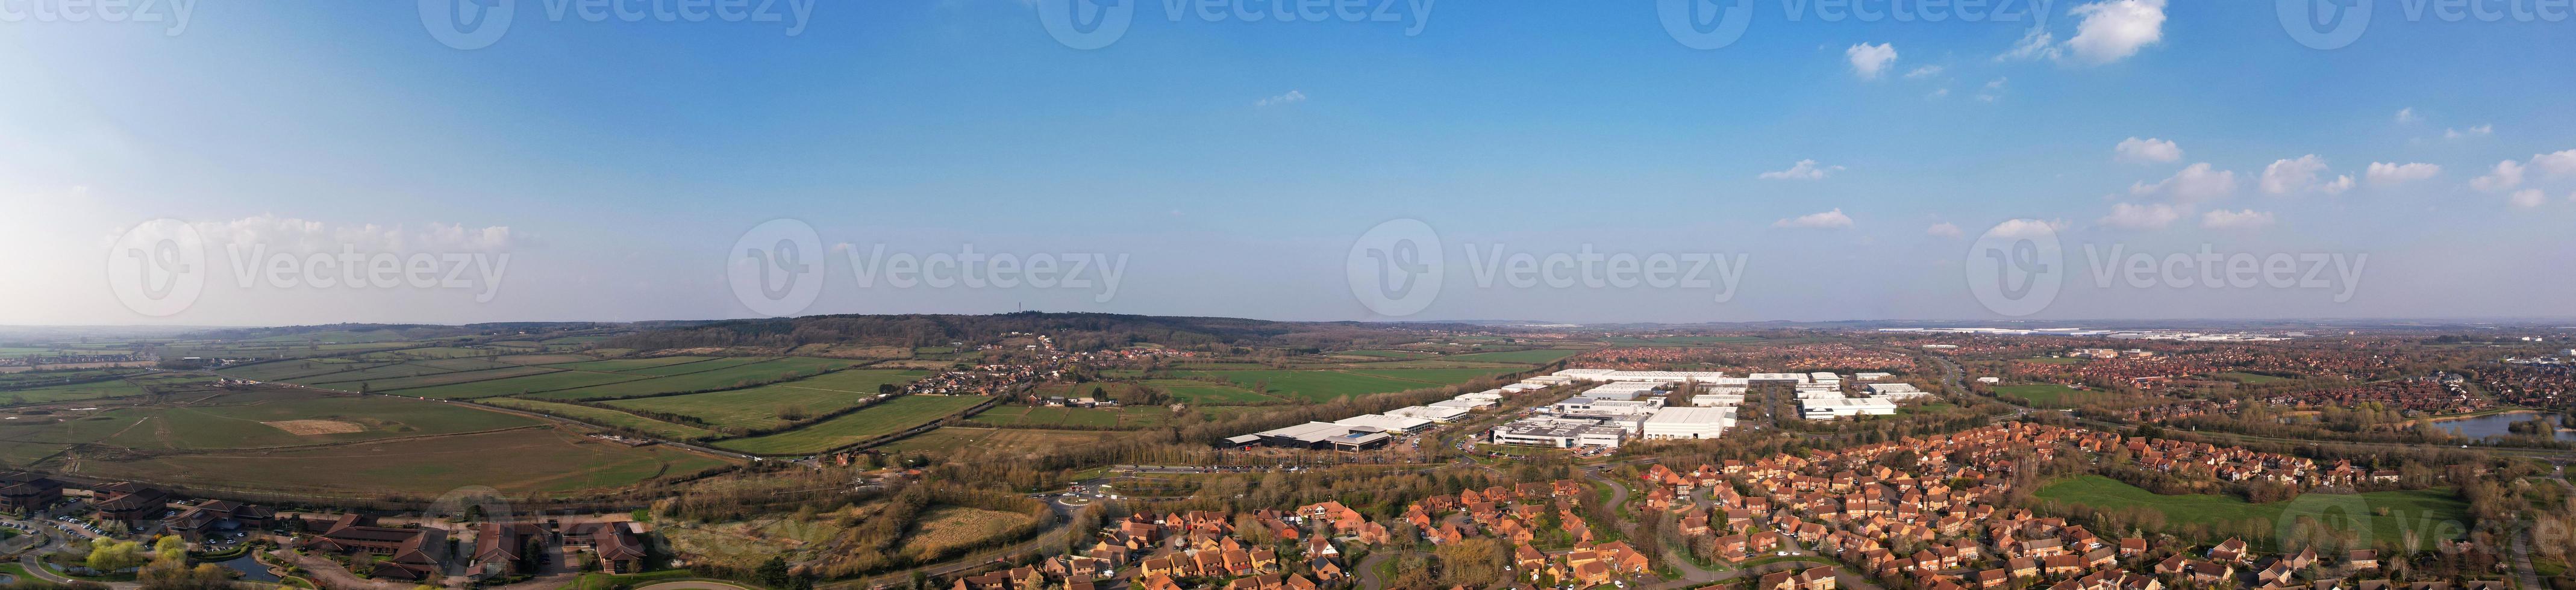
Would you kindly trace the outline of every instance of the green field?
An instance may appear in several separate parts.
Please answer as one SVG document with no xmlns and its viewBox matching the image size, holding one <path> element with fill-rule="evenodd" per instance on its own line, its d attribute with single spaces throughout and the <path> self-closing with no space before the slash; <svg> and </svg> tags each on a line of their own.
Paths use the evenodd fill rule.
<svg viewBox="0 0 2576 590">
<path fill-rule="evenodd" d="M 419 376 L 330 383 L 315 386 L 346 391 L 356 391 L 363 387 L 370 392 L 387 392 L 548 374 L 559 372 L 548 368 L 528 366 L 508 366 L 504 368 L 444 373 Z"/>
<path fill-rule="evenodd" d="M 558 368 L 595 371 L 624 372 L 635 371 L 710 360 L 717 357 L 674 356 L 645 358 L 600 360 L 559 365 Z M 712 369 L 731 365 L 710 365 L 700 369 Z"/>
<path fill-rule="evenodd" d="M 816 453 L 902 431 L 971 407 L 991 398 L 977 396 L 942 396 L 906 395 L 852 413 L 794 430 L 763 436 L 717 442 L 714 446 L 748 453 L 780 455 Z"/>
<path fill-rule="evenodd" d="M 904 386 L 927 375 L 927 371 L 872 369 L 853 369 L 829 373 L 805 379 L 778 384 L 784 387 L 825 390 L 872 395 L 879 394 L 883 385 Z"/>
<path fill-rule="evenodd" d="M 219 374 L 239 378 L 263 381 L 275 381 L 314 376 L 386 365 L 391 363 L 363 362 L 340 359 L 325 358 L 269 362 L 222 369 Z"/>
<path fill-rule="evenodd" d="M 1419 382 L 1436 385 L 1452 385 L 1466 383 L 1477 379 L 1506 374 L 1512 371 L 1487 368 L 1425 368 L 1421 369 L 1375 369 L 1353 370 L 1348 372 L 1370 376 Z"/>
<path fill-rule="evenodd" d="M 2258 384 L 2290 380 L 2282 377 L 2242 372 L 2227 372 L 2216 375 L 2218 378 L 2250 384 Z"/>
<path fill-rule="evenodd" d="M 702 360 L 683 363 L 674 363 L 627 368 L 620 371 L 635 374 L 659 377 L 711 371 L 753 364 L 765 361 L 773 357 L 679 357 L 683 358 L 698 358 Z"/>
<path fill-rule="evenodd" d="M 1435 383 L 1327 370 L 1241 370 L 1237 371 L 1194 371 L 1180 373 L 1187 377 L 1212 377 L 1224 379 L 1239 386 L 1258 391 L 1265 391 L 1274 396 L 1322 402 L 1345 397 L 1435 387 Z M 1410 373 L 1416 371 L 1460 371 L 1456 369 L 1381 370 L 1372 373 Z"/>
<path fill-rule="evenodd" d="M 1240 387 L 1204 381 L 1181 379 L 1159 379 L 1143 382 L 1146 386 L 1163 391 L 1182 403 L 1202 405 L 1258 404 L 1282 401 L 1277 398 L 1262 395 Z"/>
<path fill-rule="evenodd" d="M 2054 384 L 2027 384 L 1994 387 L 1997 396 L 2023 400 L 2032 406 L 2046 408 L 2074 408 L 2105 395 L 2098 392 L 2076 390 L 2067 386 Z"/>
<path fill-rule="evenodd" d="M 727 363 L 729 358 L 629 371 L 619 374 L 638 375 L 718 363 L 713 370 L 675 374 L 660 377 L 542 393 L 523 397 L 558 400 L 598 400 L 633 398 L 744 387 L 760 382 L 773 381 L 830 369 L 855 365 L 855 361 L 791 357 L 748 363 Z"/>
<path fill-rule="evenodd" d="M 692 474 L 724 464 L 719 458 L 662 447 L 627 447 L 550 426 L 546 421 L 469 405 L 383 396 L 341 396 L 293 390 L 266 390 L 188 396 L 183 403 L 125 407 L 102 411 L 25 414 L 0 423 L 0 458 L 14 467 L 75 470 L 96 477 L 269 492 L 374 495 L 395 493 L 428 498 L 462 486 L 487 485 L 511 494 L 568 492 L 624 487 L 655 479 Z"/>
<path fill-rule="evenodd" d="M 1021 428 L 980 428 L 948 426 L 896 441 L 876 448 L 888 453 L 944 453 L 965 450 L 990 450 L 1030 452 L 1077 447 L 1112 440 L 1128 434 L 1115 431 L 1076 431 Z"/>
<path fill-rule="evenodd" d="M 974 423 L 998 426 L 1026 426 L 1110 428 L 1131 429 L 1162 425 L 1170 421 L 1172 414 L 1168 407 L 1134 407 L 1111 409 L 1093 408 L 1040 407 L 1020 405 L 996 407 L 969 418 Z"/>
<path fill-rule="evenodd" d="M 50 403 L 135 396 L 147 393 L 143 388 L 125 380 L 109 380 L 88 383 L 60 385 L 0 391 L 0 401 L 12 405 L 45 404 Z"/>
<path fill-rule="evenodd" d="M 488 486 L 509 495 L 538 494 L 549 497 L 580 492 L 628 487 L 642 482 L 689 475 L 724 465 L 723 460 L 666 446 L 627 447 L 555 428 L 530 428 L 411 441 L 299 447 L 294 449 L 157 455 L 127 460 L 83 462 L 82 473 L 94 477 L 254 490 L 270 493 L 348 494 L 367 498 L 392 493 L 429 498 L 468 486 Z"/>
<path fill-rule="evenodd" d="M 1412 359 L 1439 356 L 1435 353 L 1415 351 L 1381 350 L 1354 350 L 1337 353 L 1346 355 L 1402 359 Z"/>
<path fill-rule="evenodd" d="M 644 379 L 639 376 L 625 374 L 582 371 L 557 371 L 547 373 L 517 377 L 400 390 L 393 394 L 440 399 L 475 399 L 489 397 L 522 395 Z"/>
<path fill-rule="evenodd" d="M 501 407 L 532 411 L 578 420 L 594 424 L 631 429 L 656 437 L 669 440 L 692 441 L 715 438 L 721 435 L 710 430 L 655 420 L 619 411 L 571 404 L 510 398 L 491 398 L 478 402 Z"/>
<path fill-rule="evenodd" d="M 1559 349 L 1539 349 L 1520 351 L 1476 353 L 1448 356 L 1445 360 L 1541 364 L 1550 363 L 1585 352 L 1581 350 Z"/>
<path fill-rule="evenodd" d="M 2314 494 L 2293 501 L 2267 504 L 2252 504 L 2232 496 L 2206 495 L 2160 495 L 2106 477 L 2087 475 L 2047 485 L 2036 494 L 2038 499 L 2107 509 L 2144 505 L 2164 514 L 2168 525 L 2203 524 L 2217 528 L 2252 521 L 2275 523 L 2291 505 L 2338 506 L 2347 500 L 2360 507 L 2360 517 L 2366 519 L 2371 539 L 2383 541 L 2404 539 L 2409 530 L 2429 539 L 2432 527 L 2449 521 L 2463 531 L 2470 520 L 2465 502 L 2449 489 L 2374 492 L 2342 497 Z M 2327 511 L 2320 519 L 2337 528 L 2350 528 L 2352 521 L 2341 510 Z"/>
<path fill-rule="evenodd" d="M 876 395 L 829 390 L 790 387 L 783 385 L 765 385 L 751 388 L 718 392 L 630 399 L 602 402 L 623 409 L 690 416 L 718 426 L 746 429 L 767 429 L 787 426 L 792 422 L 782 417 L 788 407 L 801 408 L 807 417 L 822 415 L 858 405 L 864 398 Z"/>
</svg>

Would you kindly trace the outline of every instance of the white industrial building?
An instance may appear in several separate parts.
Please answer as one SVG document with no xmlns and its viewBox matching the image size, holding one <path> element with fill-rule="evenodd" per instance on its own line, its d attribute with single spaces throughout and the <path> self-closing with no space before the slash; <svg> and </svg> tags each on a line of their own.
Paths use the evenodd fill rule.
<svg viewBox="0 0 2576 590">
<path fill-rule="evenodd" d="M 1684 381 L 1710 382 L 1724 378 L 1724 373 L 1715 371 L 1627 371 L 1608 369 L 1567 369 L 1556 372 L 1553 376 L 1576 380 L 1599 382 L 1611 382 L 1636 381 L 1662 383 L 1676 383 Z"/>
<path fill-rule="evenodd" d="M 1495 406 L 1497 402 L 1485 400 L 1450 399 L 1427 404 L 1432 407 L 1438 407 L 1457 408 L 1471 410 Z"/>
<path fill-rule="evenodd" d="M 1421 406 L 1413 406 L 1389 411 L 1384 414 L 1392 416 L 1421 419 L 1443 424 L 1468 416 L 1471 412 L 1468 408 Z"/>
<path fill-rule="evenodd" d="M 1642 422 L 1639 436 L 1644 440 L 1709 439 L 1719 438 L 1727 428 L 1734 426 L 1736 419 L 1736 409 L 1731 407 L 1676 407 L 1662 409 Z"/>
<path fill-rule="evenodd" d="M 1562 418 L 1531 418 L 1496 426 L 1491 432 L 1492 442 L 1497 444 L 1569 448 L 1589 446 L 1614 447 L 1625 442 L 1630 430 L 1601 420 Z"/>
<path fill-rule="evenodd" d="M 1629 381 L 1625 382 L 1614 382 L 1594 387 L 1578 395 L 1584 397 L 1607 400 L 1635 400 L 1642 396 L 1651 395 L 1661 383 Z"/>
<path fill-rule="evenodd" d="M 1816 389 L 1802 388 L 1796 391 L 1796 398 L 1801 400 L 1816 399 L 1839 399 L 1847 397 L 1842 391 L 1834 389 Z"/>
<path fill-rule="evenodd" d="M 1773 383 L 1802 384 L 1808 383 L 1812 376 L 1802 373 L 1755 373 L 1748 376 L 1748 382 L 1756 384 L 1761 383 Z"/>
<path fill-rule="evenodd" d="M 1873 397 L 1867 398 L 1817 399 L 1800 400 L 1801 417 L 1807 420 L 1830 420 L 1838 418 L 1865 415 L 1894 415 L 1897 408 L 1895 401 L 1887 398 Z"/>
<path fill-rule="evenodd" d="M 1855 379 L 1859 381 L 1874 381 L 1886 379 L 1893 376 L 1892 374 L 1883 372 L 1864 372 L 1855 374 Z"/>
<path fill-rule="evenodd" d="M 1548 407 L 1548 413 L 1567 416 L 1596 417 L 1604 418 L 1641 416 L 1651 414 L 1664 406 L 1661 397 L 1644 400 L 1603 400 L 1577 396 Z"/>
<path fill-rule="evenodd" d="M 1344 426 L 1376 428 L 1386 432 L 1410 434 L 1430 429 L 1435 423 L 1428 419 L 1392 416 L 1377 414 L 1367 414 L 1336 421 L 1333 423 Z"/>
<path fill-rule="evenodd" d="M 1696 395 L 1691 398 L 1692 405 L 1699 407 L 1729 407 L 1742 405 L 1746 399 L 1746 395 L 1740 391 L 1735 393 L 1720 393 Z"/>
<path fill-rule="evenodd" d="M 1911 384 L 1905 383 L 1882 383 L 1865 386 L 1871 397 L 1882 397 L 1897 401 L 1931 396 L 1930 392 L 1925 392 Z"/>
<path fill-rule="evenodd" d="M 1831 372 L 1815 372 L 1810 374 L 1810 380 L 1812 383 L 1833 385 L 1838 387 L 1842 380 L 1840 376 Z"/>
</svg>

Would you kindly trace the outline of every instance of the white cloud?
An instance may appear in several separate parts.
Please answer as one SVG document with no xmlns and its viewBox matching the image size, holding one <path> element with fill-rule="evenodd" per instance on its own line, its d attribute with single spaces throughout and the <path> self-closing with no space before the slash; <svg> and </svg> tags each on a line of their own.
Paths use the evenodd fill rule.
<svg viewBox="0 0 2576 590">
<path fill-rule="evenodd" d="M 1305 102 L 1308 97 L 1299 90 L 1292 90 L 1284 94 L 1266 98 L 1256 101 L 1255 107 L 1265 107 Z"/>
<path fill-rule="evenodd" d="M 1830 172 L 1843 170 L 1844 166 L 1819 166 L 1817 161 L 1810 159 L 1806 159 L 1798 162 L 1788 169 L 1762 173 L 1758 175 L 1758 179 L 1769 180 L 1820 180 L 1826 177 Z"/>
<path fill-rule="evenodd" d="M 1985 84 L 1976 98 L 1981 101 L 1993 102 L 2002 97 L 2008 78 L 1999 77 Z"/>
<path fill-rule="evenodd" d="M 2184 154 L 2175 142 L 2154 138 L 2141 139 L 2136 137 L 2131 137 L 2121 142 L 2114 148 L 2118 158 L 2125 161 L 2141 163 L 2172 162 L 2180 160 Z"/>
<path fill-rule="evenodd" d="M 2470 184 L 2474 189 L 2491 192 L 2500 192 L 2517 188 L 2525 181 L 2525 166 L 2515 160 L 2503 160 L 2496 164 L 2489 174 L 2473 179 Z"/>
<path fill-rule="evenodd" d="M 2535 168 L 2554 178 L 2576 174 L 2576 149 L 2572 149 L 2553 153 L 2536 155 L 2530 160 L 2530 167 Z"/>
<path fill-rule="evenodd" d="M 1927 228 L 1927 234 L 1932 236 L 1946 238 L 1958 238 L 1963 236 L 1963 231 L 1957 225 L 1950 223 L 1944 222 L 1942 223 L 1937 223 Z"/>
<path fill-rule="evenodd" d="M 1840 229 L 1853 227 L 1853 220 L 1838 208 L 1830 211 L 1779 220 L 1775 222 L 1774 227 L 1783 228 L 1816 229 Z"/>
<path fill-rule="evenodd" d="M 2548 154 L 2536 154 L 2525 163 L 2512 160 L 2501 161 L 2493 167 L 2490 173 L 2474 179 L 2469 184 L 2474 188 L 2481 191 L 2500 192 L 2514 189 L 2523 186 L 2529 172 L 2536 171 L 2553 179 L 2576 174 L 2576 150 L 2567 150 Z"/>
<path fill-rule="evenodd" d="M 2491 135 L 2493 131 L 2493 125 L 2489 124 L 2462 129 L 2454 128 L 2445 130 L 2445 139 L 2457 140 L 2469 137 L 2480 137 Z"/>
<path fill-rule="evenodd" d="M 2401 123 L 2412 123 L 2419 122 L 2423 119 L 2418 115 L 2413 108 L 2409 107 L 2402 109 L 2396 113 L 2395 118 L 2396 122 Z"/>
<path fill-rule="evenodd" d="M 336 252 L 345 247 L 361 252 L 406 253 L 495 252 L 521 245 L 522 238 L 503 226 L 472 228 L 451 224 L 427 223 L 418 229 L 370 224 L 346 225 L 263 214 L 234 220 L 195 223 L 196 228 L 209 244 L 228 243 L 245 245 L 263 244 L 279 252 Z"/>
<path fill-rule="evenodd" d="M 1873 80 L 1879 78 L 1886 69 L 1898 59 L 1898 55 L 1891 44 L 1884 43 L 1875 45 L 1863 43 L 1853 45 L 1847 49 L 1846 54 L 1855 74 L 1863 80 Z"/>
<path fill-rule="evenodd" d="M 2525 189 L 2512 193 L 2509 197 L 2509 202 L 2516 207 L 2527 208 L 2539 207 L 2545 203 L 2546 199 L 2544 192 L 2539 189 Z"/>
<path fill-rule="evenodd" d="M 1908 79 L 1920 79 L 1939 75 L 1945 69 L 1941 66 L 1935 65 L 1919 66 L 1903 76 Z"/>
<path fill-rule="evenodd" d="M 2210 163 L 2195 163 L 2178 172 L 2174 176 L 2154 184 L 2140 182 L 2132 185 L 2131 195 L 2142 196 L 2161 193 L 2170 195 L 2174 199 L 2187 202 L 2212 199 L 2231 195 L 2237 189 L 2237 181 L 2234 171 L 2215 171 Z"/>
<path fill-rule="evenodd" d="M 2207 211 L 2203 216 L 2202 227 L 2212 229 L 2247 230 L 2266 228 L 2274 224 L 2275 218 L 2273 213 L 2248 210 L 2236 211 L 2222 210 Z"/>
<path fill-rule="evenodd" d="M 2001 223 L 1989 231 L 1993 236 L 2005 238 L 2038 238 L 2063 229 L 2069 224 L 2063 220 L 2044 221 L 2035 219 L 2012 219 Z"/>
<path fill-rule="evenodd" d="M 2166 19 L 2164 12 L 2166 0 L 2106 0 L 2102 2 L 2077 6 L 2069 13 L 2083 17 L 2076 34 L 2065 42 L 2076 60 L 2097 64 L 2111 63 L 2132 56 L 2145 46 L 2161 41 L 2161 28 Z"/>
<path fill-rule="evenodd" d="M 2098 221 L 2105 225 L 2125 229 L 2141 230 L 2166 228 L 2186 212 L 2168 204 L 2157 203 L 2144 205 L 2138 205 L 2127 203 L 2115 203 L 2111 213 Z"/>
<path fill-rule="evenodd" d="M 2392 185 L 2432 178 L 2440 173 L 2440 167 L 2434 164 L 2418 163 L 2396 164 L 2392 163 L 2374 162 L 2367 169 L 2366 178 L 2375 185 Z"/>
<path fill-rule="evenodd" d="M 2054 36 L 2043 28 L 2035 27 L 2018 42 L 2012 49 L 1997 57 L 1997 61 L 2028 60 L 2055 60 L 2061 58 L 2063 53 L 2058 47 Z"/>
<path fill-rule="evenodd" d="M 2087 65 L 2109 64 L 2133 56 L 2143 48 L 2161 42 L 2167 0 L 2103 0 L 2073 7 L 2068 13 L 2080 18 L 2075 34 L 2061 42 L 2045 29 L 2035 28 L 2005 53 L 1998 56 L 1997 60 L 2048 60 Z"/>
<path fill-rule="evenodd" d="M 2351 175 L 2343 175 L 2329 182 L 2319 182 L 2320 176 L 2330 168 L 2326 161 L 2318 155 L 2310 154 L 2299 158 L 2278 160 L 2265 168 L 2259 181 L 2263 191 L 2270 194 L 2283 195 L 2314 191 L 2330 194 L 2339 194 L 2353 188 L 2355 181 Z"/>
</svg>

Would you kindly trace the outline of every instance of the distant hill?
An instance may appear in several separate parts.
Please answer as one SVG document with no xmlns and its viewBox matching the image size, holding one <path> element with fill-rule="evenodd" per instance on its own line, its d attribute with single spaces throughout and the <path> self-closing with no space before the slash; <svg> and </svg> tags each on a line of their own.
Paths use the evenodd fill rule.
<svg viewBox="0 0 2576 590">
<path fill-rule="evenodd" d="M 785 350 L 813 344 L 920 347 L 998 341 L 1013 333 L 1050 335 L 1060 348 L 1071 351 L 1099 350 L 1149 343 L 1185 350 L 1219 351 L 1241 347 L 1272 347 L 1296 350 L 1328 350 L 1418 339 L 1423 334 L 1481 330 L 1475 326 L 1456 324 L 1368 324 L 1356 322 L 1287 322 L 1233 318 L 1173 317 L 1088 313 L 1021 312 L 995 315 L 840 315 L 727 321 L 646 331 L 612 339 L 603 347 L 648 350 L 755 347 Z"/>
</svg>

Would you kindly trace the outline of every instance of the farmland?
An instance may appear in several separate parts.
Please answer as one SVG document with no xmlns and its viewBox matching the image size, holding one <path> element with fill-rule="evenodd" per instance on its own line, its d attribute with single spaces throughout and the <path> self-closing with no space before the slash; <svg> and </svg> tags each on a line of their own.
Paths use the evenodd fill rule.
<svg viewBox="0 0 2576 590">
<path fill-rule="evenodd" d="M 853 366 L 852 361 L 790 357 L 747 363 L 731 363 L 729 359 L 680 364 L 629 371 L 620 374 L 628 375 L 667 374 L 653 378 L 618 382 L 579 388 L 545 392 L 525 397 L 558 400 L 601 400 L 633 398 L 744 387 L 761 382 L 783 380 L 820 371 Z M 695 372 L 681 372 L 675 370 L 720 362 L 726 365 Z"/>
<path fill-rule="evenodd" d="M 1163 391 L 1182 403 L 1216 405 L 1273 403 L 1281 400 L 1238 387 L 1213 382 L 1183 379 L 1160 379 L 1143 382 L 1146 386 Z"/>
<path fill-rule="evenodd" d="M 1074 431 L 1019 428 L 985 428 L 948 426 L 896 441 L 878 448 L 889 453 L 942 453 L 968 449 L 1028 452 L 1075 447 L 1111 440 L 1128 434 L 1114 431 Z"/>
<path fill-rule="evenodd" d="M 1481 377 L 1502 374 L 1504 369 L 1386 369 L 1341 371 L 1319 370 L 1257 370 L 1184 372 L 1183 376 L 1220 378 L 1254 391 L 1315 402 L 1324 402 L 1345 397 L 1419 389 L 1466 382 Z"/>
<path fill-rule="evenodd" d="M 728 391 L 607 401 L 607 405 L 632 410 L 695 417 L 715 426 L 742 429 L 768 429 L 788 426 L 792 421 L 784 417 L 791 407 L 807 416 L 825 414 L 858 405 L 865 396 L 847 392 L 773 385 Z"/>
<path fill-rule="evenodd" d="M 1163 407 L 1135 407 L 1111 409 L 1017 406 L 1000 406 L 973 416 L 970 420 L 979 424 L 1001 426 L 1071 427 L 1115 429 L 1131 429 L 1162 425 L 1171 420 L 1171 410 Z"/>
<path fill-rule="evenodd" d="M 401 390 L 392 393 L 399 395 L 440 399 L 476 399 L 488 397 L 530 394 L 645 379 L 636 375 L 582 371 L 558 371 L 535 375 Z"/>
<path fill-rule="evenodd" d="M 77 462 L 78 475 L 213 487 L 252 486 L 262 492 L 433 496 L 465 486 L 488 486 L 506 493 L 559 495 L 629 486 L 646 481 L 687 475 L 725 465 L 720 459 L 663 446 L 633 447 L 609 443 L 557 428 L 531 428 L 406 441 L 299 447 L 285 450 L 221 451 Z"/>
<path fill-rule="evenodd" d="M 120 406 L 95 411 L 30 413 L 0 424 L 0 458 L 15 467 L 32 467 L 89 476 L 222 488 L 241 486 L 291 493 L 433 495 L 463 485 L 487 485 L 514 493 L 560 494 L 627 486 L 657 478 L 689 474 L 723 465 L 722 459 L 671 449 L 608 444 L 542 420 L 458 404 L 380 396 L 352 396 L 274 389 L 185 395 L 182 401 Z"/>
<path fill-rule="evenodd" d="M 714 446 L 748 453 L 780 455 L 816 453 L 898 432 L 971 407 L 990 399 L 978 396 L 943 396 L 909 395 L 895 398 L 868 408 L 794 430 L 762 436 L 718 442 Z"/>
<path fill-rule="evenodd" d="M 2163 514 L 2169 525 L 2196 524 L 2214 527 L 2233 526 L 2247 522 L 2261 522 L 2267 535 L 2287 508 L 2301 500 L 2268 504 L 2253 504 L 2231 496 L 2205 495 L 2159 495 L 2110 478 L 2087 475 L 2051 484 L 2036 493 L 2039 500 L 2106 508 L 2144 506 Z M 2370 528 L 2369 539 L 2404 539 L 2410 528 L 2449 522 L 2470 523 L 2466 502 L 2447 489 L 2372 492 L 2354 495 Z M 2351 527 L 2350 520 L 2337 513 L 2321 515 L 2329 524 L 2339 527 Z M 2415 530 L 2416 537 L 2431 531 Z"/>
<path fill-rule="evenodd" d="M 2102 395 L 2098 393 L 2078 390 L 2063 385 L 2051 384 L 2026 384 L 1995 387 L 1995 391 L 1998 396 L 2023 400 L 2036 407 L 2053 408 L 2073 408 Z"/>
<path fill-rule="evenodd" d="M 1473 353 L 1441 357 L 1445 360 L 1537 364 L 1550 363 L 1584 352 L 1582 350 L 1564 349 L 1539 349 L 1519 351 Z"/>
<path fill-rule="evenodd" d="M 510 398 L 491 398 L 479 402 L 499 407 L 531 411 L 577 420 L 593 424 L 629 429 L 666 440 L 691 441 L 715 438 L 722 435 L 713 431 L 695 427 L 665 422 L 614 410 L 562 403 Z"/>
</svg>

